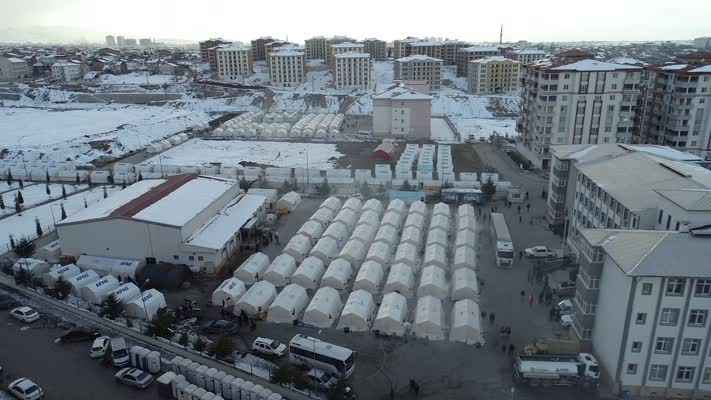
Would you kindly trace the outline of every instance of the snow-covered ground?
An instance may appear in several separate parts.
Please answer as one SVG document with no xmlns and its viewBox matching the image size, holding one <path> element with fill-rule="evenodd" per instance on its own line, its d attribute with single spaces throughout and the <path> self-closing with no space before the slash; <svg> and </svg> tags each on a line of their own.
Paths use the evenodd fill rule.
<svg viewBox="0 0 711 400">
<path fill-rule="evenodd" d="M 98 83 L 102 85 L 134 85 L 138 86 L 143 85 L 159 85 L 170 84 L 178 82 L 178 79 L 183 79 L 172 75 L 153 75 L 143 72 L 136 72 L 132 73 L 119 75 L 105 74 L 101 75 L 98 79 Z"/>
<path fill-rule="evenodd" d="M 484 96 L 475 96 L 464 93 L 455 89 L 450 89 L 445 88 L 432 94 L 433 98 L 432 103 L 432 115 L 448 115 L 452 117 L 479 118 L 489 118 L 494 117 L 487 108 L 489 104 L 489 98 Z"/>
<path fill-rule="evenodd" d="M 443 81 L 447 81 L 451 82 L 451 87 L 464 91 L 468 91 L 468 86 L 467 79 L 464 77 L 456 77 L 456 65 L 443 65 L 441 71 L 441 78 Z"/>
<path fill-rule="evenodd" d="M 394 77 L 393 61 L 375 61 L 373 65 L 374 65 L 374 72 L 376 85 L 375 88 L 375 94 L 385 90 L 389 86 L 393 84 Z"/>
<path fill-rule="evenodd" d="M 466 141 L 470 135 L 477 139 L 482 138 L 487 138 L 492 135 L 496 134 L 502 136 L 514 137 L 518 135 L 516 131 L 516 119 L 496 119 L 474 118 L 452 118 L 453 123 L 457 126 L 457 128 L 460 133 L 462 141 Z"/>
<path fill-rule="evenodd" d="M 331 144 L 280 142 L 242 141 L 236 140 L 224 141 L 192 139 L 161 154 L 146 161 L 146 163 L 157 165 L 198 166 L 208 163 L 220 163 L 231 166 L 236 166 L 242 161 L 251 162 L 281 167 L 307 167 L 307 154 L 308 156 L 308 168 L 317 169 L 332 169 L 336 159 L 340 158 L 342 154 L 336 150 L 336 145 Z"/>
<path fill-rule="evenodd" d="M 436 142 L 441 143 L 458 143 L 457 139 L 455 134 L 443 118 L 431 118 L 431 139 Z"/>
<path fill-rule="evenodd" d="M 23 190 L 16 185 L 10 186 L 3 182 L 0 186 L 1 189 L 9 188 L 10 190 L 0 193 L 6 209 L 0 209 L 0 215 L 4 216 L 15 213 L 14 199 L 20 192 L 24 201 L 23 206 L 26 209 L 40 203 L 55 199 L 62 198 L 62 184 L 49 184 L 50 196 L 46 194 L 47 185 L 38 183 L 30 185 L 26 184 Z M 87 189 L 87 185 L 83 185 L 65 184 L 64 186 L 67 196 L 79 190 Z"/>
</svg>

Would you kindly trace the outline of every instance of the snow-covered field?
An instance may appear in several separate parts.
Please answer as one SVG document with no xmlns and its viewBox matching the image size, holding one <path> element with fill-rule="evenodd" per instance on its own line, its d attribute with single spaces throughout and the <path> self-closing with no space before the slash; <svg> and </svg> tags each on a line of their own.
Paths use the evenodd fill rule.
<svg viewBox="0 0 711 400">
<path fill-rule="evenodd" d="M 503 136 L 514 137 L 518 135 L 516 131 L 516 119 L 495 119 L 473 118 L 451 118 L 461 135 L 461 140 L 465 141 L 470 135 L 478 139 L 481 138 L 487 138 L 490 136 L 495 134 Z"/>
<path fill-rule="evenodd" d="M 236 140 L 232 141 L 192 139 L 161 154 L 146 161 L 146 163 L 157 165 L 199 166 L 208 163 L 220 163 L 234 167 L 243 161 L 264 164 L 279 167 L 307 167 L 307 154 L 308 156 L 308 168 L 317 169 L 332 169 L 336 159 L 343 155 L 336 150 L 336 145 L 332 144 L 281 142 L 242 141 Z"/>
<path fill-rule="evenodd" d="M 448 115 L 452 117 L 483 118 L 489 118 L 493 117 L 490 111 L 486 108 L 489 104 L 489 98 L 484 96 L 475 96 L 467 94 L 457 90 L 443 88 L 441 91 L 433 93 L 432 110 L 432 115 Z"/>
<path fill-rule="evenodd" d="M 40 203 L 55 199 L 62 198 L 62 186 L 64 186 L 67 196 L 79 190 L 87 189 L 87 185 L 61 184 L 49 184 L 50 195 L 47 195 L 47 184 L 39 184 L 25 185 L 24 189 L 20 189 L 15 182 L 12 187 L 4 183 L 0 183 L 0 188 L 5 190 L 6 186 L 9 190 L 0 193 L 6 209 L 0 209 L 0 215 L 7 215 L 15 213 L 14 199 L 20 192 L 24 201 L 23 206 L 26 209 Z"/>
<path fill-rule="evenodd" d="M 389 61 L 375 61 L 373 65 L 374 72 L 376 85 L 375 90 L 376 93 L 380 92 L 384 90 L 393 83 L 394 77 L 393 62 Z"/>
<path fill-rule="evenodd" d="M 102 85 L 134 85 L 138 86 L 143 85 L 160 85 L 176 83 L 180 79 L 173 75 L 151 75 L 147 73 L 135 72 L 136 73 L 123 74 L 119 75 L 105 74 L 101 75 L 98 79 L 98 83 Z"/>
<path fill-rule="evenodd" d="M 455 134 L 443 118 L 431 118 L 431 140 L 440 143 L 458 143 L 457 139 Z"/>
</svg>

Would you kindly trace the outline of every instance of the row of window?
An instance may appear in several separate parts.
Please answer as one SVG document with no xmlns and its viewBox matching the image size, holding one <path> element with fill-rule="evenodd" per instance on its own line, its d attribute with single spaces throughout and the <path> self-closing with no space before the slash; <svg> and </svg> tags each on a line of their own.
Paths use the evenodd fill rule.
<svg viewBox="0 0 711 400">
<path fill-rule="evenodd" d="M 687 319 L 687 325 L 691 327 L 704 327 L 706 323 L 708 315 L 708 310 L 696 309 L 691 309 Z M 663 308 L 659 321 L 660 325 L 673 326 L 677 325 L 679 318 L 679 309 L 675 308 Z M 635 323 L 638 325 L 642 325 L 646 324 L 647 318 L 647 313 L 640 312 L 635 315 Z"/>
<path fill-rule="evenodd" d="M 648 379 L 651 381 L 660 382 L 666 381 L 669 367 L 663 364 L 652 364 L 650 367 Z M 688 366 L 678 366 L 674 381 L 681 383 L 685 383 L 692 382 L 694 378 L 696 368 Z M 703 369 L 702 384 L 711 384 L 711 367 L 707 367 Z M 638 371 L 638 364 L 632 363 L 627 364 L 626 373 L 629 375 L 636 375 Z"/>
<path fill-rule="evenodd" d="M 666 280 L 665 293 L 666 296 L 683 296 L 685 292 L 687 278 L 670 278 Z M 693 292 L 695 297 L 711 297 L 711 279 L 696 279 L 693 284 L 694 291 Z M 653 290 L 653 284 L 649 282 L 642 283 L 642 295 L 651 295 Z"/>
</svg>

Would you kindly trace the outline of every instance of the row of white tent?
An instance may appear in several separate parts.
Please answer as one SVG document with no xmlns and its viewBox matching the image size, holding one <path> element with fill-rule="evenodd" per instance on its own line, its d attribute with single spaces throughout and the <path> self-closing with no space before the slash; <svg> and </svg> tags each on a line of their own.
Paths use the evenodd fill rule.
<svg viewBox="0 0 711 400">
<path fill-rule="evenodd" d="M 186 141 L 190 138 L 187 133 L 183 132 L 166 138 L 155 141 L 151 143 L 146 146 L 146 151 L 151 154 L 159 153 L 160 152 L 169 149 Z M 205 128 L 205 126 L 200 126 L 199 129 Z"/>
<path fill-rule="evenodd" d="M 214 130 L 214 134 L 218 136 L 231 136 L 252 137 L 256 136 L 269 137 L 321 137 L 336 136 L 339 132 L 345 118 L 344 114 L 308 113 L 300 117 L 294 113 L 269 113 L 265 114 L 245 113 L 226 122 Z"/>
</svg>

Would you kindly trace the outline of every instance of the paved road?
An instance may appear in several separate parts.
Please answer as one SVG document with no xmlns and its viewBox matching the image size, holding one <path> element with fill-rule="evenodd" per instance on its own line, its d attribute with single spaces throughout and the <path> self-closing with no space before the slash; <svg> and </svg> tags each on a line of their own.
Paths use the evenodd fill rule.
<svg viewBox="0 0 711 400">
<path fill-rule="evenodd" d="M 53 343 L 54 338 L 62 332 L 58 329 L 47 329 L 36 327 L 24 330 L 22 325 L 9 318 L 7 312 L 3 311 L 0 315 L 0 362 L 5 370 L 3 378 L 7 384 L 13 378 L 22 376 L 30 378 L 40 385 L 46 391 L 48 400 L 101 400 L 158 399 L 155 385 L 142 392 L 116 383 L 112 377 L 115 369 L 100 365 L 99 361 L 90 359 L 87 354 L 89 344 L 81 343 L 61 346 Z"/>
</svg>

